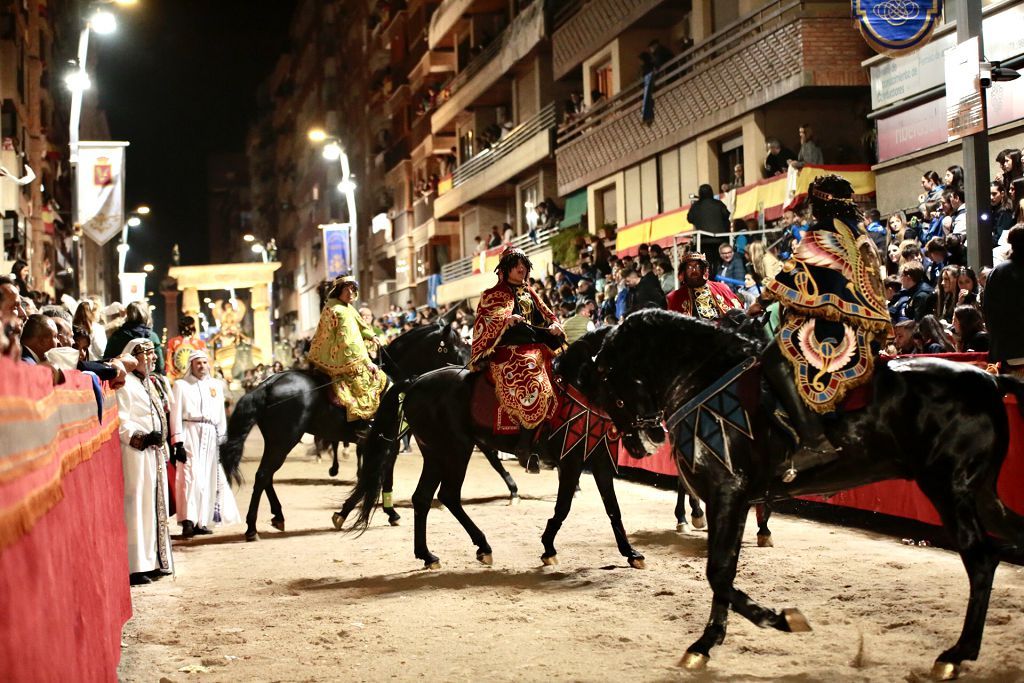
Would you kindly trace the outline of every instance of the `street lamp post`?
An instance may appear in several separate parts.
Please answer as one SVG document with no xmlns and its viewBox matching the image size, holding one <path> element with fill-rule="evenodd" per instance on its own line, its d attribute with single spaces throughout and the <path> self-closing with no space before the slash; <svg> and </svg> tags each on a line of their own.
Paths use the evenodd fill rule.
<svg viewBox="0 0 1024 683">
<path fill-rule="evenodd" d="M 315 128 L 308 131 L 308 137 L 311 142 L 318 143 L 325 143 L 322 149 L 322 157 L 329 162 L 338 161 L 340 168 L 341 178 L 337 185 L 337 189 L 346 197 L 347 208 L 350 227 L 349 233 L 350 239 L 350 265 L 353 275 L 358 279 L 359 246 L 357 212 L 355 197 L 356 185 L 352 178 L 349 159 L 338 139 L 327 135 L 323 129 Z"/>
<path fill-rule="evenodd" d="M 128 239 L 130 228 L 138 227 L 142 222 L 140 216 L 150 215 L 151 209 L 147 206 L 140 206 L 129 215 L 122 228 L 121 242 L 117 246 L 119 258 L 118 273 L 120 277 L 125 271 L 126 257 L 129 250 Z"/>
</svg>

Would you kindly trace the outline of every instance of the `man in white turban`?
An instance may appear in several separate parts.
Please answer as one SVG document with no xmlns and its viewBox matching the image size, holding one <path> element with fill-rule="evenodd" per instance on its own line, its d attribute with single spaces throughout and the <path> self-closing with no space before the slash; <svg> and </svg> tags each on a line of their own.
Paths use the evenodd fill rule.
<svg viewBox="0 0 1024 683">
<path fill-rule="evenodd" d="M 225 412 L 223 382 L 211 376 L 208 356 L 203 350 L 195 350 L 189 355 L 187 373 L 173 385 L 174 396 L 171 421 L 171 440 L 174 458 L 178 463 L 176 479 L 176 515 L 185 538 L 210 533 L 209 524 L 228 524 L 240 521 L 238 510 L 224 472 L 219 462 L 219 444 L 227 439 L 227 422 Z"/>
<path fill-rule="evenodd" d="M 133 585 L 148 583 L 153 579 L 172 572 L 173 568 L 168 520 L 166 458 L 167 423 L 163 405 L 148 377 L 155 367 L 156 357 L 155 347 L 149 339 L 133 339 L 127 344 L 124 352 L 137 360 L 136 369 L 125 376 L 124 385 L 116 390 L 120 425 L 119 432 L 121 444 L 124 481 L 124 509 L 127 532 L 130 580 Z"/>
</svg>

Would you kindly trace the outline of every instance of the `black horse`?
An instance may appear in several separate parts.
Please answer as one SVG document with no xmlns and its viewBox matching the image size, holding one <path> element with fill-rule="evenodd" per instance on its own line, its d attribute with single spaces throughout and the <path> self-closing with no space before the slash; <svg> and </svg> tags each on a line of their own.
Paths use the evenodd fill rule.
<svg viewBox="0 0 1024 683">
<path fill-rule="evenodd" d="M 439 567 L 439 558 L 429 551 L 426 540 L 426 520 L 434 493 L 462 525 L 477 548 L 477 558 L 486 565 L 492 562 L 492 550 L 483 533 L 471 520 L 461 504 L 461 490 L 473 448 L 514 451 L 519 436 L 494 435 L 491 428 L 477 425 L 471 415 L 473 384 L 479 376 L 462 369 L 446 368 L 428 373 L 412 381 L 392 387 L 385 395 L 364 449 L 364 464 L 356 486 L 339 515 L 341 522 L 357 504 L 361 507 L 353 528 L 366 528 L 373 510 L 390 455 L 397 447 L 399 393 L 404 393 L 404 415 L 424 457 L 423 470 L 413 497 L 415 521 L 414 552 L 427 568 Z M 555 375 L 574 386 L 586 397 L 596 392 L 593 358 L 607 332 L 606 328 L 588 334 L 571 345 L 555 362 Z M 619 551 L 635 567 L 643 567 L 644 556 L 630 546 L 623 527 L 613 485 L 614 466 L 606 448 L 598 446 L 586 463 L 593 473 L 610 521 Z M 553 540 L 568 513 L 584 464 L 582 441 L 559 462 L 559 490 L 554 516 L 549 520 L 542 538 L 545 565 L 558 562 Z M 555 466 L 554 444 L 543 433 L 537 444 L 542 461 L 549 466 Z"/>
<path fill-rule="evenodd" d="M 265 490 L 273 514 L 271 525 L 282 532 L 286 526 L 282 508 L 273 486 L 273 477 L 304 433 L 309 433 L 327 442 L 345 442 L 358 444 L 369 425 L 366 421 L 348 422 L 344 411 L 328 401 L 329 378 L 316 371 L 287 371 L 272 376 L 238 401 L 229 421 L 227 441 L 220 448 L 220 459 L 228 476 L 236 483 L 240 483 L 240 463 L 246 438 L 254 424 L 259 426 L 265 441 L 264 452 L 254 480 L 252 497 L 246 518 L 246 540 L 258 540 L 256 524 L 260 499 Z M 451 323 L 457 313 L 454 309 L 435 323 L 415 328 L 397 338 L 382 351 L 382 367 L 390 377 L 405 377 L 448 365 L 463 365 L 468 359 L 468 350 Z M 515 482 L 496 458 L 489 460 L 509 486 L 512 496 L 516 494 Z M 383 483 L 385 492 L 391 493 L 393 472 L 387 468 Z M 391 506 L 384 509 L 393 525 L 399 516 Z"/>
<path fill-rule="evenodd" d="M 752 439 L 730 427 L 724 427 L 725 455 L 718 457 L 698 442 L 691 463 L 680 461 L 681 478 L 705 501 L 709 523 L 707 576 L 713 592 L 711 617 L 701 637 L 688 648 L 681 665 L 695 670 L 706 665 L 712 647 L 724 641 L 729 608 L 760 626 L 791 632 L 811 630 L 804 616 L 795 608 L 778 611 L 760 606 L 733 585 L 744 523 L 751 503 L 802 495 L 828 493 L 887 479 L 913 479 L 936 508 L 966 567 L 971 590 L 963 631 L 957 643 L 938 657 L 932 673 L 945 680 L 957 676 L 961 663 L 978 657 L 994 574 L 1003 548 L 1019 552 L 1024 544 L 1024 518 L 1005 507 L 996 492 L 996 482 L 1008 448 L 1009 434 L 1003 396 L 1011 392 L 1024 401 L 1024 382 L 1004 376 L 994 377 L 972 366 L 927 358 L 894 360 L 877 368 L 870 386 L 872 398 L 867 407 L 826 420 L 827 437 L 842 450 L 839 460 L 800 472 L 789 484 L 782 477 L 793 442 L 771 415 L 771 399 L 763 389 L 759 394 L 761 405 L 749 414 Z M 665 440 L 663 421 L 672 422 L 673 413 L 730 371 L 760 353 L 761 342 L 675 314 L 661 311 L 644 311 L 630 316 L 606 341 L 597 359 L 602 390 L 601 403 L 623 431 L 623 442 L 633 456 L 641 457 L 652 443 Z M 687 436 L 681 425 L 669 433 L 677 448 Z"/>
</svg>

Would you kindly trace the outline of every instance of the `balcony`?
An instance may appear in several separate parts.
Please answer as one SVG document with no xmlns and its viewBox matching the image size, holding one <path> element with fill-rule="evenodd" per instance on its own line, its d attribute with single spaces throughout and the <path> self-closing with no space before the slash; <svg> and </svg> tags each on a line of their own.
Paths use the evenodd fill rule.
<svg viewBox="0 0 1024 683">
<path fill-rule="evenodd" d="M 599 46 L 606 45 L 639 19 L 661 4 L 665 0 L 590 0 L 581 6 L 579 2 L 564 2 L 556 9 L 554 19 L 555 28 L 552 35 L 553 69 L 556 80 L 561 78 L 591 56 Z"/>
<path fill-rule="evenodd" d="M 416 229 L 423 225 L 429 220 L 433 219 L 433 214 L 434 194 L 421 197 L 414 201 L 413 206 L 413 225 Z"/>
<path fill-rule="evenodd" d="M 456 71 L 456 60 L 454 51 L 433 50 L 424 52 L 412 68 L 408 75 L 408 80 L 412 87 L 413 92 L 418 92 L 423 86 L 427 78 L 436 74 L 450 73 Z"/>
<path fill-rule="evenodd" d="M 478 298 L 481 292 L 495 284 L 494 270 L 506 245 L 502 245 L 473 256 L 469 256 L 444 265 L 441 270 L 442 276 L 442 283 L 438 290 L 438 304 Z M 545 272 L 552 261 L 552 251 L 549 245 L 550 238 L 557 230 L 550 230 L 539 233 L 536 243 L 526 234 L 514 239 L 511 244 L 521 249 L 530 257 L 535 273 Z"/>
<path fill-rule="evenodd" d="M 479 55 L 451 80 L 446 87 L 449 97 L 437 110 L 432 117 L 432 131 L 439 132 L 448 127 L 459 113 L 471 105 L 509 72 L 510 68 L 528 55 L 547 35 L 544 10 L 546 0 L 535 0 L 530 6 L 516 17 L 508 27 Z"/>
<path fill-rule="evenodd" d="M 444 184 L 445 190 L 434 202 L 434 217 L 440 219 L 455 212 L 460 206 L 477 198 L 503 183 L 550 157 L 553 152 L 554 130 L 556 123 L 555 103 L 551 103 L 535 116 L 522 124 L 490 148 L 462 164 L 451 176 L 450 189 Z"/>
<path fill-rule="evenodd" d="M 734 22 L 665 64 L 655 80 L 655 119 L 648 125 L 641 120 L 643 85 L 640 80 L 624 88 L 616 97 L 594 107 L 558 132 L 558 193 L 564 195 L 694 137 L 747 112 L 800 89 L 813 86 L 868 86 L 867 75 L 859 63 L 870 53 L 856 31 L 850 31 L 849 5 L 831 0 L 776 1 Z"/>
</svg>

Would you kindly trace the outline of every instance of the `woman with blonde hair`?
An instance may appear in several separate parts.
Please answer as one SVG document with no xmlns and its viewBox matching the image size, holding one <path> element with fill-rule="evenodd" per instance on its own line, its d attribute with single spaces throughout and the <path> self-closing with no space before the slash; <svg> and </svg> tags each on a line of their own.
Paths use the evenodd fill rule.
<svg viewBox="0 0 1024 683">
<path fill-rule="evenodd" d="M 88 360 L 97 361 L 102 359 L 107 340 L 104 323 L 99 320 L 100 308 L 92 299 L 85 299 L 80 302 L 75 312 L 73 320 L 73 325 L 89 332 L 91 340 L 88 350 Z"/>
<path fill-rule="evenodd" d="M 763 241 L 758 240 L 748 243 L 744 254 L 746 259 L 753 269 L 759 281 L 764 279 L 773 278 L 781 271 L 782 267 L 781 262 L 771 252 L 767 250 Z"/>
</svg>

